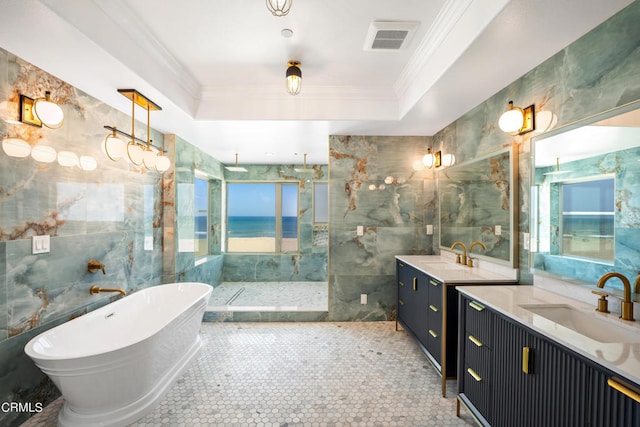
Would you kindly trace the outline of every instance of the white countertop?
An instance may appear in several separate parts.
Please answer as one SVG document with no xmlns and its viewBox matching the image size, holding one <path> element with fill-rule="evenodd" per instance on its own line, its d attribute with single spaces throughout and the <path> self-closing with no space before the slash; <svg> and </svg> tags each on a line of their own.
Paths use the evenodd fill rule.
<svg viewBox="0 0 640 427">
<path fill-rule="evenodd" d="M 464 266 L 454 262 L 455 254 L 449 255 L 444 253 L 441 255 L 397 255 L 395 258 L 421 271 L 446 284 L 481 283 L 512 283 L 517 282 L 518 276 L 517 269 L 495 264 L 480 260 L 476 260 L 478 265 L 473 267 Z"/>
<path fill-rule="evenodd" d="M 499 286 L 460 286 L 455 288 L 460 292 L 530 328 L 599 364 L 640 385 L 640 321 L 624 321 L 619 318 L 619 312 L 606 314 L 595 311 L 597 298 L 594 294 L 593 304 L 589 304 L 532 286 L 515 285 L 503 285 Z M 536 305 L 557 305 L 566 304 L 597 320 L 602 320 L 609 326 L 613 328 L 623 328 L 625 332 L 630 332 L 637 335 L 638 339 L 634 342 L 607 343 L 599 342 L 536 314 L 521 306 Z M 640 313 L 635 313 L 635 317 L 640 317 Z"/>
</svg>

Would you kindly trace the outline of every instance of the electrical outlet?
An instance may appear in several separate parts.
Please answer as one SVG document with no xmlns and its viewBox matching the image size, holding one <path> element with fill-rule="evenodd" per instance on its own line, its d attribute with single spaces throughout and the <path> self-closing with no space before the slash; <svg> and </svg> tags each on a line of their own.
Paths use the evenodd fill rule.
<svg viewBox="0 0 640 427">
<path fill-rule="evenodd" d="M 426 224 L 426 231 L 427 235 L 433 235 L 433 226 L 432 224 L 428 224 L 427 226 Z"/>
<path fill-rule="evenodd" d="M 525 250 L 529 250 L 530 248 L 530 234 L 528 233 L 524 233 L 523 236 L 523 241 L 524 239 L 523 245 L 523 249 Z"/>
<path fill-rule="evenodd" d="M 366 305 L 368 303 L 368 299 L 367 294 L 361 294 L 361 303 L 362 305 Z"/>
<path fill-rule="evenodd" d="M 496 225 L 494 229 L 494 231 L 496 236 L 500 236 L 501 234 L 501 225 Z"/>
</svg>

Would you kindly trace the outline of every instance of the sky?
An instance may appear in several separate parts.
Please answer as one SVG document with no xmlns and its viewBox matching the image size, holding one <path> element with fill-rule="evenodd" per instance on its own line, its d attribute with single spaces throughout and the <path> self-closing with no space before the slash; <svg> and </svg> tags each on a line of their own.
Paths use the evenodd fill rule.
<svg viewBox="0 0 640 427">
<path fill-rule="evenodd" d="M 275 216 L 275 201 L 276 183 L 228 183 L 227 200 L 227 206 L 228 216 Z M 298 213 L 297 203 L 298 201 L 298 188 L 297 184 L 282 184 L 282 198 L 283 202 L 282 215 L 297 217 Z"/>
</svg>

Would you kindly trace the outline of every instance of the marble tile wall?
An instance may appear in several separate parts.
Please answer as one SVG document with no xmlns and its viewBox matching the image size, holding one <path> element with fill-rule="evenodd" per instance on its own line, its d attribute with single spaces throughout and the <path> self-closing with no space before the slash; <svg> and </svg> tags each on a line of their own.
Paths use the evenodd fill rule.
<svg viewBox="0 0 640 427">
<path fill-rule="evenodd" d="M 77 167 L 64 167 L 56 163 L 40 163 L 29 157 L 18 159 L 0 152 L 0 402 L 43 402 L 58 393 L 23 351 L 23 347 L 30 338 L 47 329 L 109 302 L 113 296 L 107 294 L 89 295 L 90 286 L 123 288 L 130 292 L 162 282 L 162 246 L 161 175 L 130 166 L 125 161 L 113 162 L 101 151 L 101 143 L 109 132 L 102 126 L 111 125 L 130 132 L 131 118 L 4 50 L 0 49 L 0 141 L 8 137 L 20 137 L 31 146 L 44 145 L 96 158 L 96 170 L 85 171 Z M 56 130 L 19 123 L 18 107 L 20 94 L 35 98 L 43 96 L 45 90 L 50 90 L 52 98 L 61 106 L 65 114 L 64 126 Z M 32 235 L 50 235 L 50 253 L 31 255 Z M 87 263 L 92 257 L 105 264 L 105 274 L 88 272 Z M 0 413 L 0 425 L 10 425 L 17 413 Z M 162 144 L 164 135 L 152 130 L 151 139 L 158 145 Z M 146 138 L 146 123 L 138 123 L 136 135 Z"/>
<path fill-rule="evenodd" d="M 299 188 L 299 252 L 294 254 L 254 254 L 226 253 L 224 259 L 223 282 L 260 281 L 270 282 L 279 281 L 327 281 L 328 273 L 328 254 L 327 239 L 328 227 L 324 225 L 317 225 L 313 223 L 313 182 L 326 182 L 328 178 L 328 172 L 327 165 L 306 165 L 313 173 L 296 172 L 295 169 L 301 165 L 242 165 L 249 171 L 245 173 L 228 171 L 224 171 L 226 181 L 268 181 L 272 182 L 297 181 Z"/>
<path fill-rule="evenodd" d="M 533 284 L 533 276 L 530 270 L 530 255 L 523 245 L 523 233 L 529 232 L 531 149 L 531 138 L 535 136 L 535 132 L 513 137 L 500 131 L 497 124 L 499 117 L 506 108 L 509 100 L 520 106 L 535 105 L 536 111 L 548 110 L 556 114 L 558 119 L 557 128 L 635 100 L 640 99 L 640 25 L 640 2 L 636 1 L 616 15 L 518 79 L 436 134 L 433 139 L 443 142 L 443 151 L 454 153 L 458 161 L 465 161 L 516 143 L 519 153 L 519 198 L 518 227 L 520 283 Z"/>
<path fill-rule="evenodd" d="M 432 137 L 331 136 L 329 141 L 330 147 L 330 179 L 329 183 L 330 205 L 330 269 L 329 274 L 330 320 L 382 320 L 393 319 L 395 315 L 395 254 L 431 254 L 433 250 L 433 236 L 426 234 L 426 224 L 435 224 L 437 213 L 434 195 L 435 185 L 433 168 L 415 172 L 412 167 L 413 162 L 422 158 L 432 143 Z M 361 305 L 359 296 L 363 293 L 368 294 L 368 305 Z M 363 226 L 363 236 L 357 236 L 357 226 Z"/>
</svg>

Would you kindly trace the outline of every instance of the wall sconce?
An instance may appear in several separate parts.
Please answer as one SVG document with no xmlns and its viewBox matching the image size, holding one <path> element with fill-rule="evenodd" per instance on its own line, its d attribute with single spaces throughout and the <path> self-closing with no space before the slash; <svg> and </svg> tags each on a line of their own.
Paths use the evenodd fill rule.
<svg viewBox="0 0 640 427">
<path fill-rule="evenodd" d="M 288 62 L 288 67 L 286 71 L 286 87 L 288 92 L 292 95 L 296 95 L 300 92 L 301 88 L 301 80 L 302 76 L 300 66 L 301 65 L 299 61 L 292 60 Z"/>
<path fill-rule="evenodd" d="M 516 107 L 513 105 L 513 101 L 509 101 L 509 109 L 502 114 L 498 123 L 501 130 L 512 135 L 521 135 L 525 133 L 533 131 L 535 128 L 535 118 L 534 105 L 531 105 L 525 108 Z"/>
<path fill-rule="evenodd" d="M 292 0 L 266 0 L 266 5 L 268 9 L 274 16 L 281 17 L 287 15 L 290 11 L 292 4 Z"/>
<path fill-rule="evenodd" d="M 424 166 L 428 168 L 432 168 L 433 167 L 435 162 L 435 158 L 431 148 L 428 148 L 427 153 L 422 159 L 422 162 Z"/>
<path fill-rule="evenodd" d="M 445 154 L 441 156 L 441 165 L 447 167 L 451 166 L 455 164 L 455 155 L 451 154 Z"/>
<path fill-rule="evenodd" d="M 153 145 L 150 136 L 150 110 L 161 110 L 162 108 L 146 97 L 134 89 L 118 89 L 118 92 L 132 101 L 132 130 L 130 135 L 112 126 L 104 126 L 104 128 L 110 130 L 111 134 L 107 135 L 103 143 L 102 150 L 112 161 L 118 161 L 126 155 L 131 164 L 137 166 L 144 166 L 149 170 L 155 170 L 160 173 L 167 171 L 171 165 L 169 158 L 164 155 L 164 150 Z M 136 104 L 147 110 L 147 141 L 140 139 L 135 136 L 135 108 Z M 117 136 L 122 135 L 128 138 L 130 142 L 126 143 Z"/>
<path fill-rule="evenodd" d="M 39 127 L 43 125 L 52 129 L 57 129 L 62 126 L 64 119 L 64 114 L 60 106 L 51 101 L 50 92 L 46 90 L 44 98 L 38 98 L 34 100 L 24 95 L 20 95 L 20 121 L 29 124 Z"/>
</svg>

